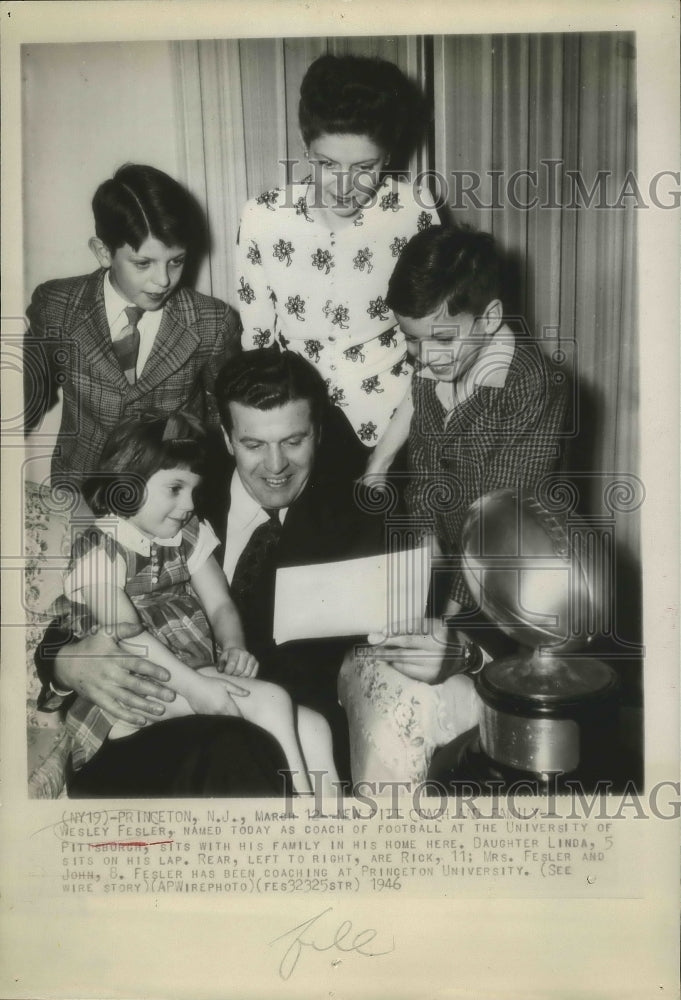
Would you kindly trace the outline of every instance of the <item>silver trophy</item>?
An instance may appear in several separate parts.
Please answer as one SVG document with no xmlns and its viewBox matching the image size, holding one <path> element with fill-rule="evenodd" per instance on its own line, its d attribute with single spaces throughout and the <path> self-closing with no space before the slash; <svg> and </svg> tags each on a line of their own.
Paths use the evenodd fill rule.
<svg viewBox="0 0 681 1000">
<path fill-rule="evenodd" d="M 595 780 L 611 776 L 617 725 L 617 676 L 611 667 L 588 654 L 589 646 L 598 629 L 603 583 L 592 532 L 577 515 L 557 516 L 532 499 L 520 500 L 515 490 L 500 490 L 479 498 L 468 511 L 461 537 L 465 580 L 486 617 L 520 645 L 519 653 L 488 662 L 474 679 L 482 702 L 477 751 L 487 766 L 474 768 L 477 777 L 499 776 L 506 781 L 529 775 L 539 786 L 567 775 L 593 784 Z"/>
</svg>

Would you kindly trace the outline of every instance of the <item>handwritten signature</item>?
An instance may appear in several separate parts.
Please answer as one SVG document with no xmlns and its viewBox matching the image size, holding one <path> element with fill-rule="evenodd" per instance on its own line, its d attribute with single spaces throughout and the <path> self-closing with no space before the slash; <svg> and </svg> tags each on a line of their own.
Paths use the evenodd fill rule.
<svg viewBox="0 0 681 1000">
<path fill-rule="evenodd" d="M 318 925 L 322 918 L 332 911 L 334 907 L 328 907 L 310 919 L 294 927 L 271 941 L 270 945 L 295 935 L 282 958 L 279 967 L 279 976 L 287 981 L 294 972 L 304 948 L 310 948 L 317 952 L 323 952 L 335 949 L 344 953 L 355 952 L 365 957 L 377 957 L 395 951 L 394 937 L 391 948 L 381 951 L 365 950 L 378 934 L 377 930 L 369 928 L 356 932 L 350 942 L 349 937 L 353 932 L 352 921 L 345 920 L 334 930 L 322 931 Z M 313 933 L 308 936 L 310 929 L 314 929 Z M 319 943 L 320 938 L 327 943 Z M 319 934 L 317 940 L 311 939 Z"/>
</svg>

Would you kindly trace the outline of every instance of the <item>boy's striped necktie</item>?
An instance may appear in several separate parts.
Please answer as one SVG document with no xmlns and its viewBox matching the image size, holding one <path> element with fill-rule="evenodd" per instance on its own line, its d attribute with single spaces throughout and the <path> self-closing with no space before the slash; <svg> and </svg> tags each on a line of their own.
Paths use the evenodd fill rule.
<svg viewBox="0 0 681 1000">
<path fill-rule="evenodd" d="M 134 385 L 136 381 L 136 367 L 138 358 L 140 342 L 140 334 L 137 325 L 145 310 L 136 306 L 129 306 L 124 308 L 128 322 L 117 339 L 113 341 L 113 348 L 121 368 L 130 384 Z"/>
</svg>

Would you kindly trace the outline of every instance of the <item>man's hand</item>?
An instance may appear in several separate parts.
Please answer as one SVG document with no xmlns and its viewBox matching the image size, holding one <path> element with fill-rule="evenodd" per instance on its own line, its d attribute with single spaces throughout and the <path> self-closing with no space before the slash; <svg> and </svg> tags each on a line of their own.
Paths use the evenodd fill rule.
<svg viewBox="0 0 681 1000">
<path fill-rule="evenodd" d="M 466 667 L 464 656 L 465 637 L 459 632 L 451 633 L 439 620 L 429 619 L 424 622 L 421 629 L 413 632 L 397 634 L 373 633 L 368 636 L 368 642 L 378 647 L 376 651 L 380 658 L 408 677 L 430 684 L 456 673 L 462 672 Z"/>
<path fill-rule="evenodd" d="M 144 726 L 147 719 L 157 720 L 164 714 L 165 708 L 162 702 L 172 702 L 175 697 L 175 693 L 164 685 L 171 675 L 165 669 L 141 658 L 124 654 L 113 637 L 102 631 L 97 631 L 75 643 L 62 647 L 55 659 L 55 687 L 74 691 L 108 712 L 116 718 L 136 726 Z M 121 622 L 115 629 L 120 639 L 131 639 L 144 631 L 141 625 Z"/>
</svg>

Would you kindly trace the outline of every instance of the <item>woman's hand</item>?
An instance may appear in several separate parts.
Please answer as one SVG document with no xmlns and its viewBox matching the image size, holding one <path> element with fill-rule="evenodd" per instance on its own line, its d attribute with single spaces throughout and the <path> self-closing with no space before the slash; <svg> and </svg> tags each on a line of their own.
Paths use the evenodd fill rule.
<svg viewBox="0 0 681 1000">
<path fill-rule="evenodd" d="M 75 692 L 111 714 L 115 718 L 139 727 L 146 724 L 147 719 L 157 720 L 164 715 L 165 708 L 162 703 L 174 701 L 175 693 L 164 685 L 170 675 L 165 669 L 145 659 L 123 653 L 112 636 L 100 629 L 78 641 L 60 648 L 55 660 L 55 687 Z M 118 638 L 132 639 L 144 631 L 141 625 L 123 622 L 115 627 Z"/>
<path fill-rule="evenodd" d="M 421 630 L 393 635 L 385 632 L 373 633 L 368 636 L 368 642 L 378 647 L 376 651 L 380 658 L 408 677 L 430 684 L 436 683 L 440 679 L 463 671 L 466 667 L 464 652 L 466 640 L 462 633 L 452 632 L 438 620 L 426 619 Z"/>
<path fill-rule="evenodd" d="M 384 486 L 387 483 L 389 472 L 394 456 L 390 456 L 378 454 L 375 448 L 368 460 L 366 467 L 359 479 L 363 486 L 370 489 Z"/>
<path fill-rule="evenodd" d="M 388 473 L 397 455 L 408 438 L 411 421 L 414 411 L 411 390 L 409 390 L 393 414 L 385 431 L 378 441 L 369 459 L 361 481 L 366 488 L 375 488 L 384 486 L 388 480 Z"/>
<path fill-rule="evenodd" d="M 225 678 L 210 677 L 196 674 L 191 690 L 186 695 L 188 701 L 195 713 L 199 715 L 221 715 L 237 717 L 243 716 L 233 698 L 249 697 L 250 692 L 244 688 Z"/>
<path fill-rule="evenodd" d="M 244 649 L 237 647 L 232 647 L 221 652 L 218 659 L 217 668 L 219 672 L 228 674 L 234 676 L 251 677 L 255 677 L 259 669 L 259 662 L 254 656 Z"/>
</svg>

